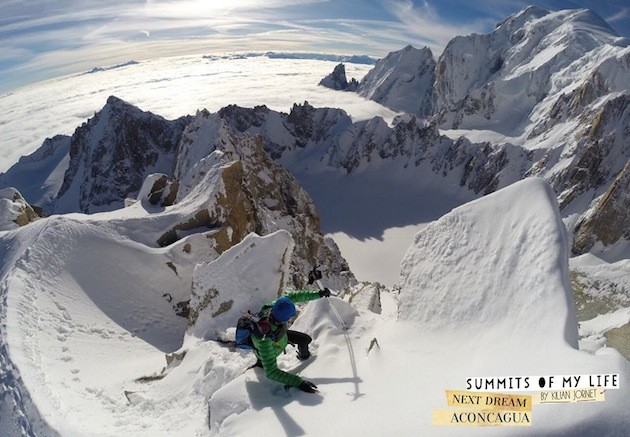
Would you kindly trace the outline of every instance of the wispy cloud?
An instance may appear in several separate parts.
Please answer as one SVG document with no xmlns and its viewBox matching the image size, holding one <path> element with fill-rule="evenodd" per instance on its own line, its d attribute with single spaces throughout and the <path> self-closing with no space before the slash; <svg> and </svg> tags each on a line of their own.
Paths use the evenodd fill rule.
<svg viewBox="0 0 630 437">
<path fill-rule="evenodd" d="M 34 81 L 134 59 L 141 60 L 160 56 L 228 51 L 289 50 L 366 54 L 381 57 L 410 43 L 418 47 L 429 46 L 437 57 L 451 38 L 457 35 L 486 32 L 507 15 L 525 7 L 531 0 L 403 0 L 110 0 L 106 2 L 99 0 L 0 0 L 0 92 Z M 572 7 L 606 4 L 609 12 L 603 14 L 624 33 L 630 8 L 612 7 L 609 0 L 565 0 L 563 6 Z M 542 6 L 556 0 L 536 0 Z"/>
<path fill-rule="evenodd" d="M 409 0 L 385 0 L 385 4 L 388 9 L 400 22 L 405 28 L 406 33 L 412 36 L 421 44 L 428 46 L 439 53 L 454 36 L 477 32 L 481 32 L 485 26 L 485 23 L 479 21 L 464 25 L 456 25 L 444 18 L 440 17 L 435 7 L 427 1 L 419 3 L 415 3 Z"/>
<path fill-rule="evenodd" d="M 622 9 L 616 13 L 606 18 L 605 17 L 606 21 L 615 23 L 628 18 L 630 17 L 630 8 L 624 8 Z"/>
<path fill-rule="evenodd" d="M 211 2 L 199 0 L 173 1 L 154 0 L 146 1 L 112 1 L 105 3 L 95 0 L 62 2 L 39 0 L 35 8 L 33 2 L 7 1 L 0 5 L 0 90 L 6 90 L 33 81 L 70 73 L 100 65 L 121 62 L 131 59 L 145 59 L 160 56 L 224 50 L 253 50 L 257 47 L 274 48 L 264 42 L 246 38 L 258 35 L 266 31 L 282 30 L 285 26 L 278 26 L 273 18 L 281 8 L 299 5 L 306 6 L 327 0 L 215 0 Z M 257 17 L 266 15 L 270 18 L 262 21 Z"/>
</svg>

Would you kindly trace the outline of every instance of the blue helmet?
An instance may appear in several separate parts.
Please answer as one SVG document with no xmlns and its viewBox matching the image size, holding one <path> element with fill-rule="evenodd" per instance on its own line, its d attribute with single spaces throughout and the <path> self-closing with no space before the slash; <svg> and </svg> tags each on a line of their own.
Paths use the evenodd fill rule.
<svg viewBox="0 0 630 437">
<path fill-rule="evenodd" d="M 276 300 L 272 308 L 272 314 L 275 319 L 280 322 L 285 322 L 287 321 L 296 314 L 296 308 L 293 302 L 286 296 L 282 296 Z"/>
</svg>

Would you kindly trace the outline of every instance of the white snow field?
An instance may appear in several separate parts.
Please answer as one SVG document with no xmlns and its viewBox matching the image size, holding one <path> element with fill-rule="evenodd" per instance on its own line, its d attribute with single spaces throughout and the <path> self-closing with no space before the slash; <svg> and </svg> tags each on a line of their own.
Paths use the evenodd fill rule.
<svg viewBox="0 0 630 437">
<path fill-rule="evenodd" d="M 155 211 L 140 202 L 123 210 L 91 215 L 74 214 L 47 218 L 18 229 L 0 233 L 0 310 L 0 349 L 3 368 L 0 435 L 11 437 L 21 435 L 105 436 L 356 435 L 624 435 L 630 426 L 626 400 L 630 399 L 630 364 L 614 349 L 604 348 L 593 354 L 577 350 L 577 323 L 570 297 L 566 235 L 553 193 L 543 180 L 529 179 L 457 208 L 419 232 L 404 259 L 400 295 L 382 293 L 383 312 L 377 314 L 338 298 L 322 299 L 304 305 L 293 327 L 313 336 L 312 359 L 299 363 L 291 347 L 279 359 L 280 366 L 318 384 L 321 394 L 307 394 L 267 380 L 261 370 L 244 370 L 256 360 L 251 353 L 233 350 L 207 339 L 233 325 L 246 302 L 251 301 L 253 311 L 282 285 L 286 255 L 292 244 L 283 231 L 261 238 L 253 235 L 193 273 L 194 265 L 212 258 L 212 254 L 198 252 L 195 233 L 166 248 L 149 247 L 145 238 L 187 203 Z M 445 389 L 465 389 L 466 377 L 507 376 L 592 373 L 620 373 L 621 389 L 606 391 L 606 402 L 534 406 L 531 428 L 446 428 L 431 426 L 431 410 L 446 408 Z M 192 283 L 198 292 L 211 288 L 234 295 L 233 317 L 200 318 L 192 328 L 172 311 L 171 304 L 188 298 Z M 330 306 L 334 305 L 350 329 L 343 332 Z M 228 272 L 240 272 L 239 281 L 230 282 Z M 168 367 L 165 354 L 177 351 Z M 379 344 L 367 351 L 374 337 Z M 182 248 L 188 242 L 193 248 L 188 252 Z"/>
</svg>

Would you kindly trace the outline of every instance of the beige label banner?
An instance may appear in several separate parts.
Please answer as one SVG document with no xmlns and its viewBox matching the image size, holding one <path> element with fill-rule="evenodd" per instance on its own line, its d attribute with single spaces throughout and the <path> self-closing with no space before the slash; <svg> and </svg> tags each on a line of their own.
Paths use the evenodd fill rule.
<svg viewBox="0 0 630 437">
<path fill-rule="evenodd" d="M 532 394 L 532 398 L 533 404 L 539 405 L 546 404 L 569 403 L 590 402 L 601 402 L 605 401 L 605 390 L 598 388 L 593 388 L 589 389 L 576 389 L 536 392 Z"/>
<path fill-rule="evenodd" d="M 483 410 L 476 409 L 474 410 L 466 410 L 458 409 L 456 410 L 433 410 L 432 421 L 432 425 L 443 426 L 531 426 L 532 422 L 532 415 L 531 411 Z"/>
<path fill-rule="evenodd" d="M 494 393 L 446 390 L 447 404 L 451 407 L 464 407 L 470 409 L 499 410 L 522 411 L 531 411 L 533 402 L 531 395 L 513 395 Z"/>
</svg>

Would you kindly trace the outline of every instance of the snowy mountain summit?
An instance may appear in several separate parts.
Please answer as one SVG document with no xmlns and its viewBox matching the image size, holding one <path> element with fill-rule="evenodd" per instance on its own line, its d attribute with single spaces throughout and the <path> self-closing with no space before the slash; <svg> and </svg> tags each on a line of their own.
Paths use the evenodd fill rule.
<svg viewBox="0 0 630 437">
<path fill-rule="evenodd" d="M 361 95 L 396 110 L 425 116 L 431 113 L 431 92 L 435 71 L 435 63 L 431 50 L 427 48 L 417 49 L 409 45 L 399 51 L 390 53 L 387 57 L 378 61 L 374 68 L 357 84 L 345 82 L 345 69 L 342 76 L 338 65 L 330 76 L 320 81 L 320 85 L 337 90 L 357 91 Z"/>
<path fill-rule="evenodd" d="M 436 61 L 429 49 L 404 48 L 379 61 L 360 83 L 348 82 L 341 64 L 323 85 L 354 91 L 402 112 L 390 126 L 382 117 L 355 122 L 344 110 L 296 102 L 287 114 L 261 105 L 249 108 L 232 105 L 169 121 L 113 96 L 70 136 L 54 136 L 0 177 L 0 436 L 135 436 L 444 435 L 446 429 L 432 425 L 431 412 L 445 408 L 444 390 L 465 390 L 467 378 L 602 374 L 619 374 L 620 387 L 605 391 L 605 401 L 534 406 L 530 428 L 447 428 L 454 435 L 536 435 L 624 435 L 630 427 L 627 405 L 630 394 L 630 364 L 601 337 L 578 338 L 619 328 L 622 341 L 630 319 L 625 291 L 630 203 L 630 47 L 597 16 L 586 10 L 552 12 L 530 7 L 505 19 L 490 34 L 455 37 Z M 316 288 L 305 277 L 316 264 L 324 273 L 323 284 L 340 294 L 300 304 L 290 327 L 312 336 L 311 359 L 299 361 L 291 345 L 278 358 L 278 367 L 317 384 L 320 393 L 304 393 L 267 379 L 252 353 L 231 347 L 237 319 L 290 290 Z M 388 228 L 425 224 L 409 243 L 395 288 L 357 282 L 337 245 L 322 230 L 346 232 L 364 243 L 383 238 Z M 609 260 L 623 306 L 579 325 L 575 300 L 593 290 L 571 290 L 584 271 L 607 274 L 596 255 Z M 580 256 L 581 271 L 569 270 L 570 251 Z M 597 291 L 607 309 L 606 285 Z"/>
<path fill-rule="evenodd" d="M 587 216 L 592 216 L 601 198 L 621 174 L 630 157 L 629 134 L 627 127 L 630 123 L 630 48 L 628 39 L 619 37 L 601 17 L 587 9 L 552 12 L 531 6 L 506 18 L 490 33 L 454 37 L 434 63 L 427 48 L 418 50 L 408 46 L 381 59 L 359 84 L 358 92 L 393 109 L 420 117 L 452 139 L 466 138 L 475 143 L 487 143 L 484 155 L 498 157 L 497 179 L 493 187 L 505 186 L 512 177 L 540 176 L 549 181 L 558 196 L 565 220 L 571 230 L 579 228 Z M 577 254 L 589 251 L 600 239 L 592 236 L 582 236 L 572 250 Z M 618 240 L 626 231 L 618 229 L 606 245 Z M 630 216 L 630 206 L 625 202 L 625 214 Z M 582 235 L 587 229 L 594 231 L 593 226 L 582 227 Z M 601 229 L 594 232 L 601 234 L 608 232 Z"/>
<path fill-rule="evenodd" d="M 628 41 L 618 37 L 602 19 L 590 10 L 567 10 L 552 13 L 535 7 L 530 7 L 500 22 L 491 34 L 456 37 L 448 44 L 437 63 L 434 96 L 436 119 L 442 128 L 488 129 L 510 136 L 518 136 L 524 132 L 529 133 L 544 120 L 550 118 L 550 106 L 561 96 L 590 81 L 589 76 L 607 59 L 619 59 L 627 56 Z M 603 91 L 607 94 L 625 90 L 624 81 L 616 74 L 603 76 Z M 627 74 L 627 68 L 620 66 L 622 74 Z"/>
</svg>

